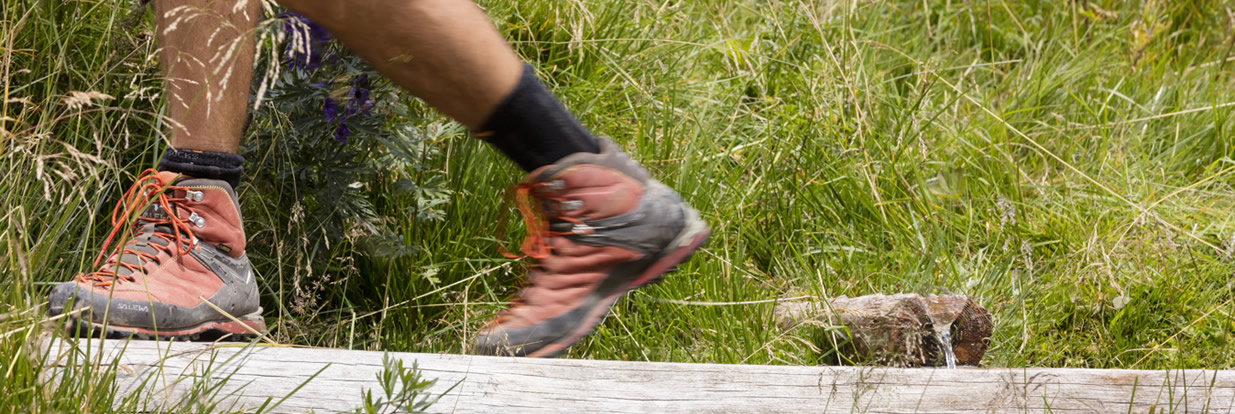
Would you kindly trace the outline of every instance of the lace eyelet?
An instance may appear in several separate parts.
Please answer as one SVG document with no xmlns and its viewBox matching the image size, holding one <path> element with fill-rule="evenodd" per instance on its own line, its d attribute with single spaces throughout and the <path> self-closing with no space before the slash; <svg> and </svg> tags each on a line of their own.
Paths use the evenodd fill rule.
<svg viewBox="0 0 1235 414">
<path fill-rule="evenodd" d="M 195 212 L 192 212 L 188 218 L 188 221 L 192 222 L 196 227 L 201 228 L 205 227 L 205 219 L 200 216 Z"/>
<path fill-rule="evenodd" d="M 203 201 L 204 197 L 204 191 L 196 191 L 190 190 L 186 192 L 186 199 L 195 202 L 199 202 Z"/>
<path fill-rule="evenodd" d="M 553 180 L 545 184 L 542 190 L 549 191 L 559 191 L 565 189 L 565 184 L 563 180 Z"/>
<path fill-rule="evenodd" d="M 581 209 L 583 206 L 583 202 L 580 200 L 568 200 L 559 203 L 559 208 L 563 211 L 573 211 Z"/>
</svg>

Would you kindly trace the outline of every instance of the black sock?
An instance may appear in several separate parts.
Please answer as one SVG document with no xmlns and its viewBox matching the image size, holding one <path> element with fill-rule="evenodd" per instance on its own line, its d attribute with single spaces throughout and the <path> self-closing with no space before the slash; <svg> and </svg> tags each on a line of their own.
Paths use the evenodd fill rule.
<svg viewBox="0 0 1235 414">
<path fill-rule="evenodd" d="M 581 152 L 600 153 L 600 148 L 593 135 L 577 121 L 536 78 L 530 65 L 525 64 L 522 77 L 512 93 L 503 100 L 484 123 L 477 136 L 490 143 L 525 170 L 531 171 L 542 166 L 551 164 L 571 154 Z"/>
<path fill-rule="evenodd" d="M 168 148 L 159 163 L 158 170 L 163 171 L 169 171 L 183 174 L 195 178 L 215 179 L 226 181 L 234 188 L 239 184 L 243 171 L 244 158 L 236 154 L 187 150 Z"/>
</svg>

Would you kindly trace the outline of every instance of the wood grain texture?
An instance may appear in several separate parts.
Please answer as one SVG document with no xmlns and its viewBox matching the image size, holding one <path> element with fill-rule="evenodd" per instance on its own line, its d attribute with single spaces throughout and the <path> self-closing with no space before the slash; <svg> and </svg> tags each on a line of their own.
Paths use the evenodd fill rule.
<svg viewBox="0 0 1235 414">
<path fill-rule="evenodd" d="M 1235 401 L 1235 372 L 1206 370 L 1151 371 L 1121 370 L 964 368 L 960 369 L 734 365 L 575 360 L 545 360 L 437 354 L 390 353 L 410 366 L 416 360 L 425 378 L 438 378 L 437 393 L 458 382 L 458 386 L 432 408 L 441 412 L 762 412 L 1043 412 L 1147 412 L 1155 408 L 1169 412 L 1230 412 Z M 320 374 L 279 406 L 274 412 L 338 412 L 359 407 L 363 389 L 379 390 L 375 377 L 382 369 L 382 352 L 280 347 L 110 340 L 73 342 L 56 340 L 45 343 L 50 363 L 46 375 L 54 377 L 70 353 L 102 355 L 104 362 L 116 361 L 121 393 L 127 394 L 145 382 L 144 395 L 156 406 L 163 401 L 178 401 L 194 383 L 222 384 L 219 394 L 236 409 L 257 407 L 269 397 L 279 400 L 320 370 Z"/>
</svg>

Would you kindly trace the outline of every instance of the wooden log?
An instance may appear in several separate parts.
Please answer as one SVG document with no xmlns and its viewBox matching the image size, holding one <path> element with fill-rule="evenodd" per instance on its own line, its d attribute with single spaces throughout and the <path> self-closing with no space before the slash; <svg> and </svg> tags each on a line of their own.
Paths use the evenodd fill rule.
<svg viewBox="0 0 1235 414">
<path fill-rule="evenodd" d="M 993 319 L 991 313 L 968 297 L 960 295 L 931 295 L 924 298 L 935 330 L 946 329 L 950 332 L 951 343 L 958 365 L 979 365 L 987 349 L 993 330 Z M 938 365 L 928 362 L 927 365 Z"/>
<path fill-rule="evenodd" d="M 944 369 L 918 368 L 729 365 L 516 358 L 429 354 L 391 353 L 409 366 L 416 360 L 424 376 L 440 380 L 430 391 L 439 393 L 456 384 L 431 410 L 438 412 L 613 412 L 617 413 L 682 412 L 917 412 L 932 413 L 966 411 L 1005 412 L 1157 412 L 1228 412 L 1235 403 L 1235 372 L 1203 370 L 1153 371 L 1018 368 L 1010 369 L 978 368 Z M 102 354 L 103 363 L 117 361 L 116 375 L 121 395 L 133 394 L 143 382 L 142 398 L 155 410 L 163 404 L 183 401 L 196 383 L 217 386 L 216 397 L 232 410 L 251 410 L 273 397 L 273 402 L 292 394 L 271 412 L 338 412 L 359 407 L 363 390 L 379 388 L 375 377 L 382 369 L 383 353 L 349 350 L 140 341 L 83 341 L 79 343 L 57 340 L 46 343 L 49 362 L 46 374 L 53 381 L 69 355 Z"/>
<path fill-rule="evenodd" d="M 993 326 L 990 313 L 965 295 L 932 295 L 924 297 L 912 294 L 883 295 L 878 294 L 850 298 L 843 296 L 831 298 L 826 302 L 786 302 L 778 304 L 776 311 L 782 327 L 790 329 L 804 323 L 809 323 L 832 326 L 842 325 L 848 328 L 852 346 L 839 349 L 848 359 L 868 364 L 908 367 L 945 365 L 947 357 L 947 346 L 952 348 L 956 364 L 978 366 L 988 346 Z M 824 348 L 832 345 L 821 343 Z"/>
</svg>

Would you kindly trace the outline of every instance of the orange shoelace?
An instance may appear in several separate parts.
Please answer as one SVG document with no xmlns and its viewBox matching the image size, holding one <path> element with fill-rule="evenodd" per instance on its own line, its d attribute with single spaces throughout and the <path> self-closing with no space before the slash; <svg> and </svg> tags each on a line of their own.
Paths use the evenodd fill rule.
<svg viewBox="0 0 1235 414">
<path fill-rule="evenodd" d="M 528 234 L 519 247 L 523 255 L 513 253 L 499 243 L 498 247 L 501 254 L 510 259 L 528 257 L 538 260 L 543 260 L 552 254 L 550 239 L 555 237 L 580 234 L 574 231 L 560 232 L 550 230 L 549 212 L 545 209 L 544 200 L 561 203 L 570 201 L 564 198 L 545 196 L 538 191 L 554 185 L 550 182 L 522 182 L 515 185 L 512 192 L 508 192 L 507 199 L 513 198 L 526 226 Z M 511 300 L 510 306 L 499 314 L 495 322 L 499 324 L 511 319 L 514 310 L 526 304 L 525 298 L 520 294 Z M 553 218 L 573 223 L 585 234 L 595 232 L 581 220 L 554 214 Z M 506 217 L 503 215 L 497 227 L 497 234 L 504 234 Z M 526 278 L 520 292 L 535 285 L 535 279 Z M 534 263 L 531 268 L 540 269 L 539 263 Z"/>
<path fill-rule="evenodd" d="M 139 223 L 171 226 L 171 233 L 158 232 L 153 235 L 164 240 L 167 244 L 149 243 L 150 248 L 168 253 L 173 257 L 185 254 L 197 245 L 197 239 L 188 220 L 176 217 L 175 212 L 183 211 L 194 215 L 194 210 L 187 206 L 188 198 L 173 196 L 177 190 L 187 194 L 188 188 L 172 186 L 170 182 L 165 182 L 155 169 L 147 169 L 127 191 L 113 210 L 112 217 L 113 226 L 94 265 L 99 270 L 79 275 L 78 280 L 82 282 L 94 282 L 95 287 L 107 287 L 115 283 L 132 282 L 136 280 L 131 274 L 142 271 L 144 262 L 158 262 L 157 254 L 152 254 L 131 248 L 133 241 L 117 246 L 108 255 L 108 248 L 122 228 L 129 227 L 136 237 Z M 167 218 L 131 217 L 136 213 L 142 212 L 153 203 L 166 214 Z M 127 263 L 122 260 L 123 256 L 129 254 L 139 257 L 138 264 Z M 117 272 L 122 267 L 129 270 L 129 275 L 122 275 Z M 100 268 L 100 264 L 105 256 L 110 258 L 104 263 L 106 267 Z"/>
<path fill-rule="evenodd" d="M 561 203 L 570 201 L 564 198 L 543 196 L 536 190 L 553 186 L 548 182 L 520 182 L 513 187 L 513 197 L 527 229 L 528 234 L 522 243 L 520 249 L 524 255 L 518 255 L 508 251 L 504 246 L 498 245 L 503 256 L 512 259 L 527 257 L 540 260 L 548 257 L 551 253 L 550 238 L 580 233 L 575 231 L 565 232 L 550 231 L 548 216 L 543 201 L 551 201 Z M 581 220 L 556 214 L 553 218 L 573 223 L 585 234 L 594 231 Z M 505 226 L 505 218 L 499 221 L 498 234 L 503 233 Z M 508 193 L 508 200 L 512 195 Z"/>
</svg>

